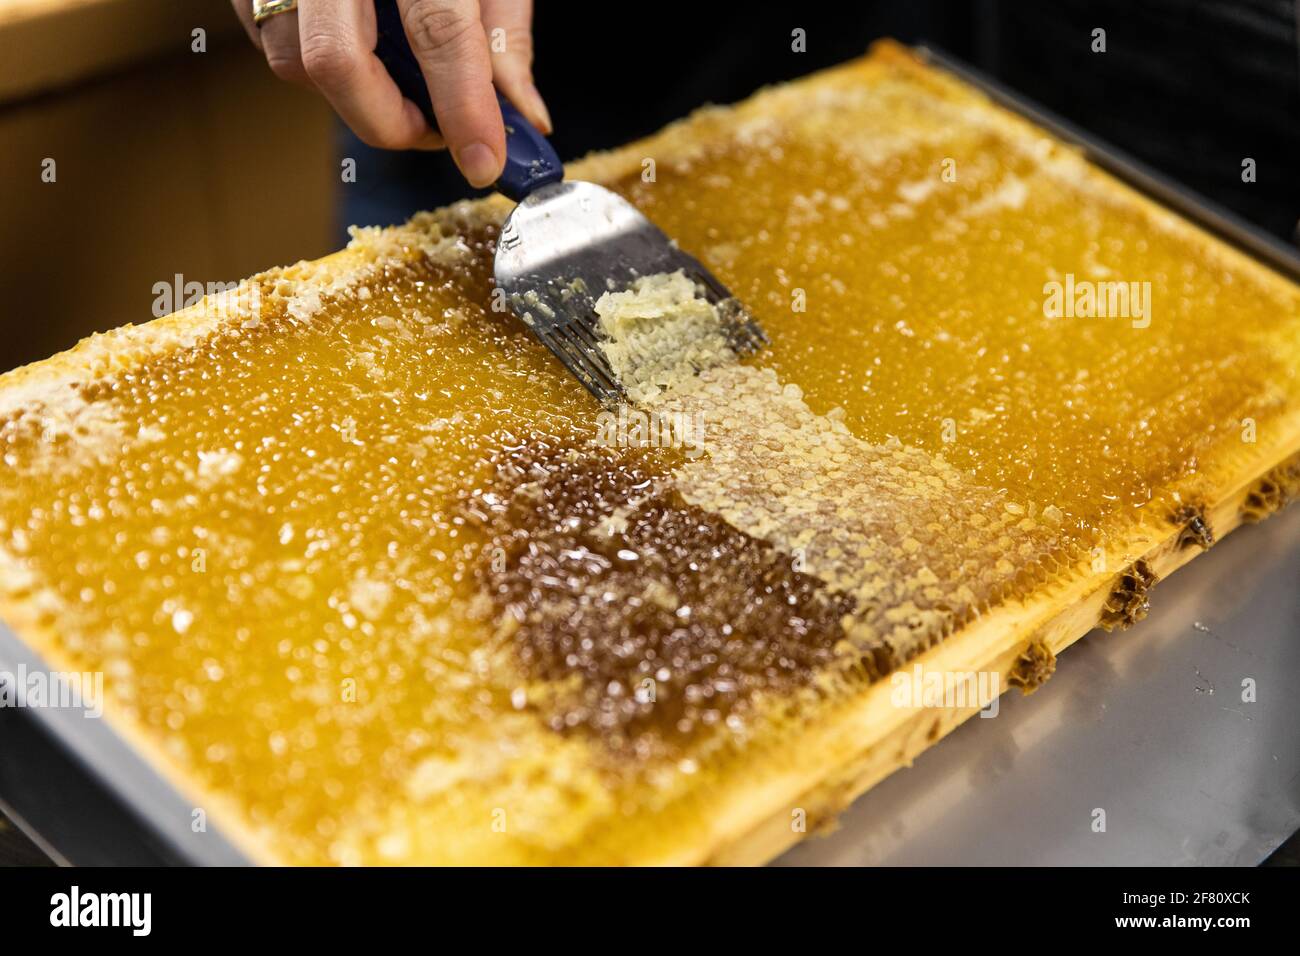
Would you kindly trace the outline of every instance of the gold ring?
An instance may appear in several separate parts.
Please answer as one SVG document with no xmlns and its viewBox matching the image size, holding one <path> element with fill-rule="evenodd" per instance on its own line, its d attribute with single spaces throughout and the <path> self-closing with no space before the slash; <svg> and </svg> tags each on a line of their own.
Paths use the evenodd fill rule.
<svg viewBox="0 0 1300 956">
<path fill-rule="evenodd" d="M 275 15 L 295 11 L 297 4 L 297 0 L 253 0 L 252 8 L 254 23 L 259 26 L 266 20 Z"/>
</svg>

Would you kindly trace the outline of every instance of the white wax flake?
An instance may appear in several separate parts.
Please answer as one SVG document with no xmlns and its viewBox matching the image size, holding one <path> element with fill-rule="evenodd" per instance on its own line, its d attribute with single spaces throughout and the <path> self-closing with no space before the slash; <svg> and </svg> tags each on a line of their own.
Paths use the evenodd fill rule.
<svg viewBox="0 0 1300 956">
<path fill-rule="evenodd" d="M 699 296 L 694 283 L 681 271 L 638 278 L 624 292 L 603 294 L 594 305 L 605 337 L 599 345 L 630 398 L 637 400 L 652 399 L 669 384 L 690 379 L 698 370 L 735 361 L 721 317 L 714 305 Z"/>
<path fill-rule="evenodd" d="M 1010 175 L 1001 181 L 995 190 L 968 207 L 963 214 L 967 216 L 980 216 L 1003 209 L 1021 209 L 1028 197 L 1028 189 L 1024 181 L 1016 176 Z"/>
<path fill-rule="evenodd" d="M 202 483 L 211 483 L 226 478 L 236 473 L 242 465 L 244 459 L 236 452 L 224 449 L 210 451 L 198 451 L 198 457 L 199 461 L 198 476 Z"/>
<path fill-rule="evenodd" d="M 901 183 L 897 188 L 898 194 L 907 202 L 911 204 L 918 204 L 924 201 L 933 191 L 936 187 L 938 182 L 935 178 Z"/>
<path fill-rule="evenodd" d="M 348 598 L 350 606 L 359 612 L 368 619 L 373 620 L 382 615 L 392 597 L 392 587 L 387 582 L 376 580 L 363 576 L 359 576 L 353 580 L 349 586 Z"/>
<path fill-rule="evenodd" d="M 387 859 L 396 860 L 406 860 L 410 853 L 410 840 L 408 834 L 403 831 L 393 831 L 383 835 L 377 842 L 377 848 L 380 855 Z"/>
<path fill-rule="evenodd" d="M 303 284 L 289 300 L 285 310 L 294 318 L 300 320 L 306 320 L 317 314 L 322 308 L 321 290 L 317 287 Z"/>
</svg>

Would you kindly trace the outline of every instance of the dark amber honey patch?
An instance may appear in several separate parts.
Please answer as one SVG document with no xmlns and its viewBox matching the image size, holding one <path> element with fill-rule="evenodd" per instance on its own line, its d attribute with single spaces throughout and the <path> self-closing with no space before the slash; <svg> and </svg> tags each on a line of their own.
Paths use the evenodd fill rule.
<svg viewBox="0 0 1300 956">
<path fill-rule="evenodd" d="M 523 671 L 567 687 L 541 706 L 547 724 L 556 731 L 584 730 L 616 751 L 633 750 L 645 757 L 665 744 L 678 745 L 708 729 L 742 731 L 750 699 L 759 691 L 786 692 L 808 683 L 835 659 L 834 646 L 845 637 L 840 620 L 854 608 L 852 600 L 831 594 L 820 581 L 793 570 L 791 558 L 698 508 L 686 504 L 646 464 L 628 466 L 625 455 L 537 444 L 502 456 L 495 480 L 471 496 L 464 508 L 489 534 L 475 571 L 506 625 Z"/>
</svg>

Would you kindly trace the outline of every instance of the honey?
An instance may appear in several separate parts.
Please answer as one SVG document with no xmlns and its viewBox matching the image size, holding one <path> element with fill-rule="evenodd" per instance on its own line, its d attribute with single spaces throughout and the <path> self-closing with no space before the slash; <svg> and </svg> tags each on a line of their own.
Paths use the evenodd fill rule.
<svg viewBox="0 0 1300 956">
<path fill-rule="evenodd" d="M 258 308 L 213 298 L 181 318 L 116 333 L 0 381 L 0 615 L 55 666 L 105 673 L 106 716 L 257 859 L 292 863 L 629 862 L 672 857 L 709 833 L 712 793 L 797 751 L 800 732 L 840 703 L 999 605 L 1029 599 L 1146 520 L 1181 513 L 1200 486 L 1228 470 L 1248 428 L 1266 438 L 1296 408 L 1300 345 L 1300 291 L 1117 185 L 1060 144 L 889 47 L 857 63 L 699 116 L 575 173 L 604 179 L 707 265 L 755 313 L 772 341 L 762 354 L 654 365 L 633 396 L 643 410 L 703 421 L 703 451 L 599 440 L 598 406 L 511 315 L 491 310 L 491 259 L 502 203 L 463 204 L 389 231 L 360 231 L 342 259 L 272 271 L 245 284 Z M 1049 283 L 1150 283 L 1148 317 L 1060 315 L 1045 306 Z M 707 327 L 708 309 L 678 290 L 671 316 Z M 639 177 L 641 156 L 657 158 L 656 182 Z"/>
</svg>

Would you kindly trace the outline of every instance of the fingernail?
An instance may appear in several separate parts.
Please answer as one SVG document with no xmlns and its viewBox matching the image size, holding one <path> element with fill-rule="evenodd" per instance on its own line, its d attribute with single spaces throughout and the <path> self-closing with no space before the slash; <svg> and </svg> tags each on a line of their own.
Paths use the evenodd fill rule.
<svg viewBox="0 0 1300 956">
<path fill-rule="evenodd" d="M 548 110 L 539 92 L 536 87 L 530 85 L 529 91 L 533 104 L 536 115 L 539 120 L 543 132 L 548 135 L 553 132 L 553 124 Z"/>
<path fill-rule="evenodd" d="M 445 140 L 437 133 L 430 131 L 414 146 L 415 149 L 429 151 L 438 151 L 446 148 Z"/>
<path fill-rule="evenodd" d="M 485 143 L 474 143 L 459 150 L 455 155 L 456 162 L 462 173 L 471 185 L 480 188 L 488 186 L 497 179 L 501 169 L 495 154 Z"/>
</svg>

